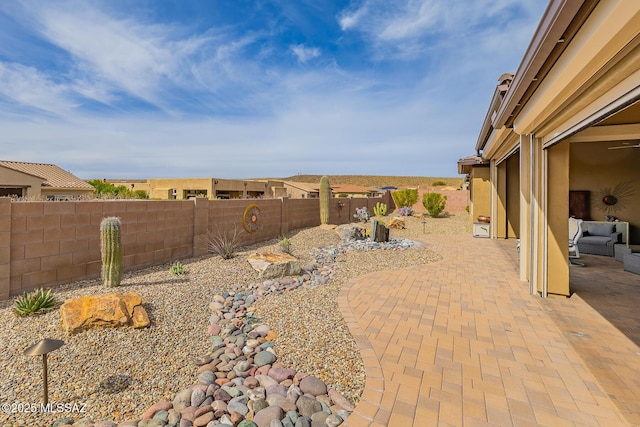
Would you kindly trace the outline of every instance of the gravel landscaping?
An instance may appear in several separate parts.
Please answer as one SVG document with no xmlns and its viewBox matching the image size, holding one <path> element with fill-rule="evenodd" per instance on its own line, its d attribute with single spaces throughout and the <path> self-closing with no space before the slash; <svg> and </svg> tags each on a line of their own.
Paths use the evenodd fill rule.
<svg viewBox="0 0 640 427">
<path fill-rule="evenodd" d="M 38 413 L 0 414 L 0 425 L 11 426 L 50 425 L 63 415 L 77 419 L 89 417 L 96 421 L 138 418 L 152 405 L 163 400 L 173 401 L 175 394 L 197 382 L 195 359 L 211 353 L 211 343 L 206 333 L 211 313 L 209 305 L 214 295 L 245 288 L 263 282 L 245 259 L 253 252 L 279 252 L 278 240 L 273 240 L 241 249 L 235 258 L 226 261 L 216 255 L 182 260 L 186 275 L 174 275 L 169 272 L 170 263 L 124 274 L 121 287 L 105 288 L 98 279 L 74 283 L 54 289 L 58 301 L 89 295 L 97 295 L 115 291 L 124 293 L 134 291 L 140 294 L 151 321 L 151 327 L 143 329 L 124 328 L 92 330 L 65 337 L 61 329 L 59 310 L 26 317 L 16 317 L 11 308 L 14 301 L 0 302 L 0 321 L 3 325 L 0 352 L 3 379 L 0 383 L 0 402 L 5 403 L 39 404 L 42 400 L 42 366 L 40 358 L 24 356 L 23 350 L 45 337 L 64 340 L 65 345 L 49 356 L 49 402 L 76 404 L 85 413 L 44 414 Z M 352 278 L 373 271 L 418 265 L 439 260 L 439 255 L 429 250 L 429 234 L 453 234 L 470 232 L 470 218 L 465 212 L 441 218 L 406 218 L 407 229 L 391 231 L 391 237 L 409 239 L 426 243 L 418 247 L 402 250 L 352 251 L 340 253 L 327 283 L 301 287 L 291 292 L 269 295 L 257 301 L 255 316 L 277 333 L 275 348 L 280 364 L 321 379 L 356 404 L 365 383 L 364 369 L 357 347 L 338 310 L 337 297 L 343 284 Z M 303 265 L 314 263 L 313 249 L 339 244 L 340 240 L 334 231 L 319 227 L 292 231 L 288 236 L 292 245 L 292 253 Z"/>
</svg>

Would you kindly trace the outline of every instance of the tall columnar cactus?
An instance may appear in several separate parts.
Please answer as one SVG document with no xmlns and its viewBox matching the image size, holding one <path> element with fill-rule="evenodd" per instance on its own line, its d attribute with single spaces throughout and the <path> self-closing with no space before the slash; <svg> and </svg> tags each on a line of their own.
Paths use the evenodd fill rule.
<svg viewBox="0 0 640 427">
<path fill-rule="evenodd" d="M 121 283 L 122 265 L 121 223 L 120 218 L 114 217 L 108 217 L 102 219 L 100 226 L 101 241 L 102 279 L 105 286 L 117 286 Z"/>
<path fill-rule="evenodd" d="M 320 220 L 321 224 L 327 224 L 329 220 L 329 208 L 331 192 L 328 176 L 322 176 L 320 183 L 320 190 L 319 194 L 320 202 Z"/>
</svg>

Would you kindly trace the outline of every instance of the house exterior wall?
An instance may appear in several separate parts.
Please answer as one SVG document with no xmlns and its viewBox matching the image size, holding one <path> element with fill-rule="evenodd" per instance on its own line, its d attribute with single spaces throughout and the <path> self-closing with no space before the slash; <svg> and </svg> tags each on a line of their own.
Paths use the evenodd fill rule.
<svg viewBox="0 0 640 427">
<path fill-rule="evenodd" d="M 470 179 L 471 184 L 469 191 L 469 197 L 471 201 L 470 208 L 470 213 L 475 222 L 478 216 L 491 216 L 491 192 L 490 169 L 487 165 L 486 167 L 473 167 Z"/>
<path fill-rule="evenodd" d="M 1 166 L 0 167 L 0 187 L 19 187 L 24 189 L 22 197 L 28 197 L 37 198 L 41 196 L 41 186 L 44 180 L 44 179 L 17 171 Z"/>
<path fill-rule="evenodd" d="M 295 229 L 319 225 L 319 200 L 307 199 L 222 200 L 197 199 L 185 201 L 129 200 L 98 200 L 51 202 L 44 201 L 28 202 L 12 202 L 10 198 L 0 198 L 0 300 L 42 287 L 53 287 L 70 282 L 99 277 L 101 266 L 99 224 L 104 217 L 117 216 L 122 222 L 123 268 L 130 270 L 206 254 L 206 235 L 239 229 L 244 244 L 260 242 L 283 235 Z M 356 208 L 365 204 L 371 212 L 377 202 L 388 202 L 388 197 L 365 199 L 331 199 L 330 222 L 336 224 L 351 222 Z M 243 229 L 243 217 L 245 209 L 255 203 L 260 210 L 259 230 L 250 234 Z M 338 210 L 339 201 L 348 202 Z"/>
<path fill-rule="evenodd" d="M 284 187 L 287 193 L 287 197 L 295 199 L 306 198 L 318 198 L 320 194 L 316 191 L 311 191 L 300 188 L 289 184 L 285 182 Z"/>
<path fill-rule="evenodd" d="M 494 125 L 482 150 L 482 157 L 492 163 L 492 226 L 515 221 L 509 214 L 514 198 L 519 205 L 518 222 L 508 229 L 519 230 L 520 245 L 520 277 L 530 281 L 531 290 L 544 296 L 548 294 L 569 295 L 569 268 L 567 249 L 568 190 L 589 190 L 592 195 L 591 216 L 604 214 L 597 208 L 601 198 L 593 194 L 625 182 L 639 183 L 637 169 L 639 149 L 607 150 L 607 145 L 640 139 L 640 120 L 637 113 L 640 93 L 640 31 L 637 24 L 640 20 L 640 3 L 631 1 L 610 1 L 593 4 L 589 14 L 575 15 L 576 21 L 563 23 L 549 18 L 539 27 L 510 88 L 506 92 L 504 103 L 491 121 Z M 640 236 L 638 229 L 640 197 L 635 194 L 615 216 L 630 222 L 630 239 L 634 244 Z M 515 148 L 520 152 L 518 185 L 519 193 L 512 192 L 510 184 L 516 177 L 498 166 Z M 619 126 L 603 123 L 632 107 L 636 114 L 625 114 L 628 120 L 620 121 Z M 573 29 L 569 39 L 546 36 L 561 30 L 561 24 Z M 556 0 L 551 0 L 548 12 L 560 10 L 569 4 Z M 543 45 L 552 47 L 549 53 L 541 54 Z M 471 197 L 477 203 L 476 194 Z"/>
</svg>

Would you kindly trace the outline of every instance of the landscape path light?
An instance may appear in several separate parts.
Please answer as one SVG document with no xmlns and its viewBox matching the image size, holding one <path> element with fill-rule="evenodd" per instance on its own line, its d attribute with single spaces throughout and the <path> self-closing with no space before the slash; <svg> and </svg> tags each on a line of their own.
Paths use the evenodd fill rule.
<svg viewBox="0 0 640 427">
<path fill-rule="evenodd" d="M 44 404 L 48 405 L 48 389 L 47 366 L 47 355 L 48 353 L 58 349 L 64 345 L 64 341 L 46 338 L 24 350 L 24 354 L 28 356 L 33 356 L 42 355 L 43 371 L 43 385 L 44 389 L 43 394 Z"/>
</svg>

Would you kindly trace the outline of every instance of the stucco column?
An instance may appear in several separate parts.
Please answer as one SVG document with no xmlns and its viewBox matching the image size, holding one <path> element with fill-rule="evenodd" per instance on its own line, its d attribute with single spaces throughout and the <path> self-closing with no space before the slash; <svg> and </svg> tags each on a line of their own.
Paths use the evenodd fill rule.
<svg viewBox="0 0 640 427">
<path fill-rule="evenodd" d="M 497 165 L 495 169 L 496 173 L 496 200 L 495 207 L 496 211 L 494 216 L 491 217 L 491 222 L 494 224 L 495 238 L 508 238 L 507 229 L 508 225 L 507 218 L 507 162 L 503 161 Z"/>
<path fill-rule="evenodd" d="M 564 142 L 547 149 L 547 182 L 546 213 L 547 223 L 546 227 L 547 259 L 547 293 L 569 296 L 569 293 L 568 229 L 569 205 L 568 201 L 569 185 L 569 142 Z"/>
<path fill-rule="evenodd" d="M 530 173 L 531 167 L 531 146 L 528 136 L 521 136 L 520 139 L 520 201 L 520 230 L 519 234 L 520 244 L 520 253 L 519 266 L 520 280 L 525 281 L 530 281 L 530 267 L 531 225 L 530 216 L 531 218 L 531 177 Z"/>
</svg>

